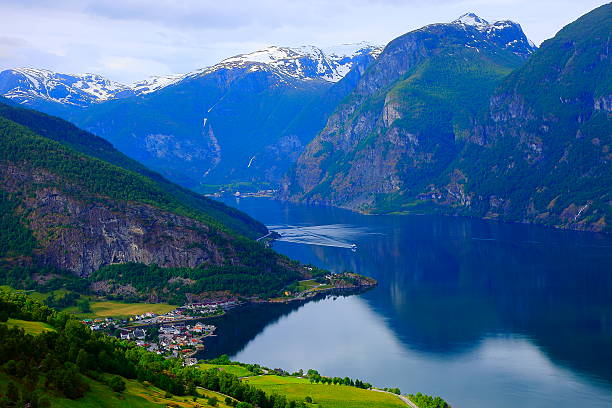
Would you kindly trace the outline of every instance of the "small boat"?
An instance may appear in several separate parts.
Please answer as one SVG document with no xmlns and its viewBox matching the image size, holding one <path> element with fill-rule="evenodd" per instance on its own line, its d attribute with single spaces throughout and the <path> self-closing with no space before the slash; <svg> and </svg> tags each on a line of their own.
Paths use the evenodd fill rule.
<svg viewBox="0 0 612 408">
<path fill-rule="evenodd" d="M 351 246 L 350 247 L 353 252 L 355 252 L 357 249 L 357 245 L 355 244 L 351 244 Z"/>
</svg>

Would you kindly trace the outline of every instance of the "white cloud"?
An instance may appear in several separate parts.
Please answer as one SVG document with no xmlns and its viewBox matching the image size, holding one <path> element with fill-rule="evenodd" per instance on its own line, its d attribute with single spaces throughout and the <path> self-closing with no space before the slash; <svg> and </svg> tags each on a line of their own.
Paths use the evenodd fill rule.
<svg viewBox="0 0 612 408">
<path fill-rule="evenodd" d="M 40 0 L 3 0 L 0 7 L 3 22 L 0 30 L 0 69 L 18 66 L 33 66 L 67 72 L 95 72 L 123 82 L 130 82 L 153 74 L 182 73 L 213 64 L 226 57 L 260 48 L 271 44 L 292 46 L 310 44 L 323 46 L 365 40 L 382 45 L 401 34 L 429 23 L 449 21 L 466 11 L 473 11 L 489 20 L 509 18 L 520 23 L 530 38 L 537 43 L 552 36 L 563 26 L 605 2 L 600 0 L 457 0 L 433 0 L 425 1 L 403 0 L 263 0 L 184 0 L 180 1 L 168 0 L 56 0 L 52 2 Z"/>
</svg>

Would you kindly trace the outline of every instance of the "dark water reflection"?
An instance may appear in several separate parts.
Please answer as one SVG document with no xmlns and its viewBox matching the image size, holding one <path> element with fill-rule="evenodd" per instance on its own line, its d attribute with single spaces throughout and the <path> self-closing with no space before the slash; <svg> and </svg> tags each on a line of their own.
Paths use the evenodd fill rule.
<svg viewBox="0 0 612 408">
<path fill-rule="evenodd" d="M 358 296 L 324 300 L 307 304 L 265 308 L 227 319 L 219 328 L 219 336 L 209 348 L 209 353 L 227 353 L 242 361 L 251 361 L 288 369 L 316 367 L 326 374 L 358 377 L 381 386 L 398 385 L 406 392 L 422 391 L 441 395 L 458 407 L 562 407 L 569 406 L 612 407 L 612 238 L 600 235 L 561 231 L 532 226 L 505 224 L 460 218 L 421 216 L 364 216 L 337 209 L 280 203 L 263 199 L 242 199 L 231 203 L 269 225 L 313 226 L 339 224 L 346 226 L 342 239 L 358 244 L 356 253 L 345 248 L 277 242 L 274 249 L 291 257 L 335 271 L 352 270 L 379 280 L 378 288 Z"/>
</svg>

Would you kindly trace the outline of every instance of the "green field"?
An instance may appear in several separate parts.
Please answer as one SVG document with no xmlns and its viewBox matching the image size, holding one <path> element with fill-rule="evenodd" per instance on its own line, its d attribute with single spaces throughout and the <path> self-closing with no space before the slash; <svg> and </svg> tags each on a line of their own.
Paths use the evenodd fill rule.
<svg viewBox="0 0 612 408">
<path fill-rule="evenodd" d="M 34 335 L 42 333 L 44 331 L 54 331 L 54 329 L 49 325 L 45 323 L 28 321 L 15 319 L 10 319 L 5 323 L 9 326 L 16 326 L 24 329 L 26 333 L 32 334 Z"/>
<path fill-rule="evenodd" d="M 205 370 L 215 368 L 234 375 L 238 377 L 247 377 L 255 375 L 246 368 L 239 365 L 221 365 L 213 364 L 201 363 L 197 365 L 200 369 Z"/>
<path fill-rule="evenodd" d="M 288 399 L 293 399 L 297 401 L 304 401 L 306 396 L 310 396 L 313 400 L 314 404 L 306 404 L 311 407 L 319 406 L 326 408 L 361 408 L 365 407 L 392 408 L 406 407 L 405 403 L 395 396 L 390 394 L 341 385 L 311 384 L 307 379 L 292 377 L 283 377 L 271 375 L 252 377 L 245 381 L 254 386 L 261 389 L 270 394 L 275 393 L 286 395 Z"/>
<path fill-rule="evenodd" d="M 75 314 L 82 318 L 104 318 L 108 317 L 123 318 L 139 314 L 150 312 L 158 314 L 164 314 L 176 308 L 177 306 L 164 303 L 130 303 L 115 301 L 91 301 L 90 305 L 92 313 L 81 313 L 76 306 L 67 307 L 61 310 L 70 313 Z M 34 291 L 19 291 L 8 286 L 0 286 L 0 289 L 4 289 L 12 291 L 24 292 L 32 298 L 39 301 L 43 301 L 53 294 L 57 295 L 67 293 L 66 289 L 61 289 L 46 293 Z M 85 298 L 91 299 L 90 297 L 81 295 L 80 299 Z"/>
<path fill-rule="evenodd" d="M 296 290 L 297 292 L 301 292 L 319 286 L 320 284 L 314 280 L 304 280 L 296 283 Z"/>
<path fill-rule="evenodd" d="M 164 314 L 176 308 L 177 306 L 164 303 L 127 303 L 115 301 L 95 301 L 90 303 L 92 312 L 84 314 L 80 313 L 77 313 L 79 317 L 96 318 L 105 318 L 107 317 L 122 318 L 145 313 L 150 312 L 158 314 Z M 72 312 L 76 312 L 77 311 L 76 307 L 64 309 L 65 311 Z"/>
</svg>

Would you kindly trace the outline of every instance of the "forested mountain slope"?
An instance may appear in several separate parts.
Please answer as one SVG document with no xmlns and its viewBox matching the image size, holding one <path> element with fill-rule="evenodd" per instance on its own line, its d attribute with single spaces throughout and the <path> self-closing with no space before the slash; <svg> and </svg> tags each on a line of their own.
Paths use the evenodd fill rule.
<svg viewBox="0 0 612 408">
<path fill-rule="evenodd" d="M 267 230 L 262 224 L 243 213 L 221 203 L 202 196 L 169 181 L 160 175 L 120 152 L 104 139 L 84 131 L 61 119 L 33 110 L 10 106 L 4 103 L 10 100 L 0 100 L 0 116 L 25 126 L 37 134 L 64 144 L 78 151 L 147 177 L 154 181 L 162 190 L 172 195 L 183 204 L 201 211 L 238 233 L 251 238 L 256 238 L 266 234 Z"/>
<path fill-rule="evenodd" d="M 242 288 L 244 293 L 272 293 L 287 283 L 300 277 L 302 269 L 296 264 L 255 242 L 240 235 L 226 225 L 224 220 L 233 219 L 234 224 L 253 234 L 266 232 L 265 227 L 241 213 L 182 190 L 115 151 L 107 142 L 83 132 L 66 122 L 30 111 L 3 106 L 0 112 L 0 177 L 3 182 L 0 188 L 2 209 L 0 253 L 2 269 L 9 275 L 35 273 L 21 278 L 45 279 L 44 273 L 68 271 L 80 276 L 88 276 L 105 265 L 122 264 L 143 264 L 176 269 L 171 276 L 188 275 L 196 282 L 204 277 L 215 278 L 214 290 Z M 125 167 L 120 167 L 92 156 L 104 157 Z M 25 123 L 26 127 L 8 117 Z M 33 132 L 38 129 L 45 137 Z"/>
</svg>

